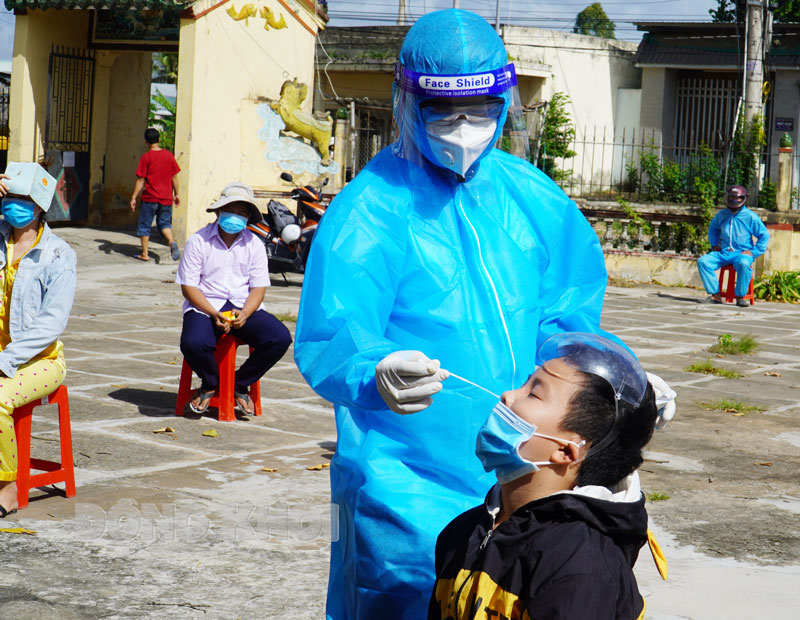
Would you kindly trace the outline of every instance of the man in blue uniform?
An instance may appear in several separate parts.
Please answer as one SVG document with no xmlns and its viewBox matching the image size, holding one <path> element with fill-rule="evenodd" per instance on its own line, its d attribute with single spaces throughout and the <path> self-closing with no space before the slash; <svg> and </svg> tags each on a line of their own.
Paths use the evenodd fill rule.
<svg viewBox="0 0 800 620">
<path fill-rule="evenodd" d="M 425 617 L 434 577 L 433 555 L 437 534 L 453 517 L 481 501 L 493 482 L 474 455 L 477 432 L 496 398 L 453 378 L 442 384 L 451 371 L 497 393 L 516 387 L 535 364 L 538 345 L 552 334 L 567 331 L 597 332 L 607 277 L 598 238 L 573 202 L 546 176 L 526 161 L 495 149 L 515 93 L 516 77 L 501 40 L 485 20 L 470 12 L 453 9 L 426 14 L 409 30 L 401 50 L 393 91 L 397 141 L 377 155 L 333 201 L 315 237 L 305 277 L 295 343 L 295 362 L 314 391 L 334 403 L 339 443 L 331 465 L 332 500 L 337 509 L 338 534 L 332 545 L 326 616 L 333 619 L 417 619 Z M 674 413 L 673 403 L 664 409 L 664 421 Z"/>
<path fill-rule="evenodd" d="M 747 191 L 743 186 L 735 185 L 728 189 L 726 197 L 726 208 L 719 211 L 714 217 L 709 225 L 708 238 L 712 251 L 698 259 L 698 267 L 705 290 L 709 295 L 703 303 L 723 303 L 715 271 L 727 265 L 733 265 L 736 272 L 736 281 L 734 293 L 737 306 L 748 307 L 749 303 L 744 298 L 747 293 L 752 276 L 752 265 L 756 258 L 766 252 L 769 236 L 767 228 L 758 216 L 746 207 Z"/>
</svg>

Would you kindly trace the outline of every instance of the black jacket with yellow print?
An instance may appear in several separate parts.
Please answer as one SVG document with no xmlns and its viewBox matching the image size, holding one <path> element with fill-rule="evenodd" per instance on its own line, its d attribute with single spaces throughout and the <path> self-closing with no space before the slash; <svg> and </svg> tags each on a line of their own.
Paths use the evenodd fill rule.
<svg viewBox="0 0 800 620">
<path fill-rule="evenodd" d="M 637 474 L 632 474 L 615 493 L 600 487 L 585 487 L 539 499 L 520 508 L 506 521 L 492 529 L 500 507 L 500 488 L 497 484 L 487 495 L 485 504 L 465 512 L 450 523 L 439 536 L 436 547 L 436 582 L 429 609 L 429 620 L 506 620 L 612 620 L 636 620 L 644 617 L 644 601 L 639 592 L 632 569 L 640 549 L 647 541 L 647 516 Z"/>
</svg>

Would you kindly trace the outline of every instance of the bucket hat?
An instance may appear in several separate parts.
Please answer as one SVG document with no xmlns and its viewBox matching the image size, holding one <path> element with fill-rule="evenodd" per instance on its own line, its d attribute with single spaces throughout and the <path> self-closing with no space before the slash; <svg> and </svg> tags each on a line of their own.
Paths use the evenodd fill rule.
<svg viewBox="0 0 800 620">
<path fill-rule="evenodd" d="M 255 224 L 262 221 L 262 215 L 258 208 L 254 202 L 254 195 L 252 187 L 242 182 L 232 182 L 225 186 L 219 197 L 207 210 L 207 212 L 215 212 L 224 207 L 232 203 L 239 202 L 247 204 L 250 211 L 250 215 L 248 221 L 249 224 Z"/>
</svg>

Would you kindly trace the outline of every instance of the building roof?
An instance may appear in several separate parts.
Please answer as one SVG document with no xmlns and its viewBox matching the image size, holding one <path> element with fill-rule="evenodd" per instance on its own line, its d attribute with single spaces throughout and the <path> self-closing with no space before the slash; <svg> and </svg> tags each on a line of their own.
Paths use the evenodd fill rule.
<svg viewBox="0 0 800 620">
<path fill-rule="evenodd" d="M 195 0 L 4 0 L 5 5 L 8 10 L 47 9 L 142 9 L 184 8 Z"/>
<path fill-rule="evenodd" d="M 699 22 L 635 22 L 638 29 L 646 32 L 639 46 L 634 61 L 637 66 L 651 66 L 685 68 L 740 69 L 745 45 L 745 32 L 743 24 Z M 774 24 L 772 45 L 768 57 L 768 66 L 773 69 L 790 69 L 800 68 L 800 24 Z"/>
</svg>

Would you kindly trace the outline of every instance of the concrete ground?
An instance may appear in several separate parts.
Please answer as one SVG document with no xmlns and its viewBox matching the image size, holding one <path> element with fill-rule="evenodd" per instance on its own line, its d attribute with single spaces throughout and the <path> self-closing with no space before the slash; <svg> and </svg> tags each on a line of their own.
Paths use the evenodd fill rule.
<svg viewBox="0 0 800 620">
<path fill-rule="evenodd" d="M 180 292 L 174 281 L 176 266 L 157 237 L 151 239 L 157 261 L 146 264 L 132 260 L 139 240 L 129 233 L 83 228 L 63 228 L 56 231 L 73 245 L 79 258 L 79 285 L 65 341 L 78 495 L 67 500 L 51 489 L 33 491 L 30 506 L 1 522 L 0 527 L 22 527 L 37 531 L 37 536 L 3 533 L 3 569 L 0 573 L 0 619 L 215 619 L 324 618 L 329 536 L 328 476 L 326 467 L 336 446 L 332 408 L 305 385 L 288 354 L 261 382 L 264 415 L 220 424 L 213 414 L 174 416 L 179 372 Z M 645 549 L 635 569 L 652 620 L 796 618 L 800 604 L 800 492 L 797 485 L 800 462 L 800 306 L 760 303 L 749 309 L 699 305 L 702 291 L 643 286 L 608 289 L 603 326 L 621 336 L 640 356 L 646 368 L 664 377 L 680 395 L 677 419 L 653 438 L 642 472 L 644 490 L 653 497 L 648 506 L 653 528 L 670 562 L 670 580 L 661 582 Z M 294 275 L 287 284 L 278 276 L 266 296 L 267 309 L 283 316 L 292 332 L 302 280 Z M 33 455 L 56 458 L 58 430 L 53 407 L 42 407 L 34 416 Z M 754 355 L 718 357 L 706 350 L 722 334 L 756 336 L 760 346 Z M 742 373 L 742 378 L 729 379 L 683 371 L 688 365 L 709 359 L 718 367 Z M 744 413 L 711 409 L 723 399 L 764 408 Z M 213 428 L 217 437 L 202 435 Z"/>
</svg>

